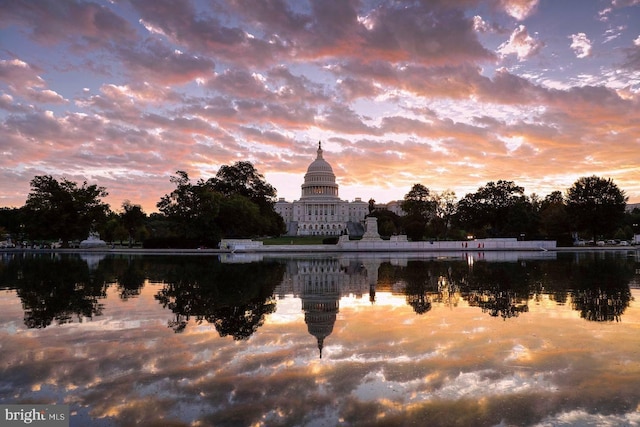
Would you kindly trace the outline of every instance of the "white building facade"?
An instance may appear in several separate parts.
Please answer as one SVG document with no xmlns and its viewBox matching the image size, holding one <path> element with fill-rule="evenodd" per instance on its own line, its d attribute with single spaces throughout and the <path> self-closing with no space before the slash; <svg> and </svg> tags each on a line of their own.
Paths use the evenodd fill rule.
<svg viewBox="0 0 640 427">
<path fill-rule="evenodd" d="M 323 157 L 323 151 L 319 142 L 316 159 L 309 166 L 304 177 L 304 182 L 301 187 L 301 199 L 292 202 L 288 202 L 281 198 L 275 203 L 274 210 L 282 216 L 287 227 L 287 235 L 309 236 L 316 235 L 338 236 L 344 234 L 358 233 L 362 231 L 365 217 L 368 213 L 368 203 L 363 201 L 359 198 L 352 202 L 341 200 L 338 193 L 338 185 L 331 166 Z"/>
</svg>

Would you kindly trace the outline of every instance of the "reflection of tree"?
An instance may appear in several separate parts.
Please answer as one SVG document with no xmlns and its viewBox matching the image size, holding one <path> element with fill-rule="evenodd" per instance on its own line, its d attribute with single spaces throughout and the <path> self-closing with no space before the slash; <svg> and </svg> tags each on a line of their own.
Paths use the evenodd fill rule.
<svg viewBox="0 0 640 427">
<path fill-rule="evenodd" d="M 275 312 L 276 308 L 276 299 L 272 296 L 264 298 L 257 298 L 239 306 L 226 306 L 213 310 L 211 315 L 206 316 L 207 321 L 214 324 L 216 329 L 221 337 L 231 335 L 236 340 L 241 340 L 248 339 L 264 323 L 265 315 Z"/>
<path fill-rule="evenodd" d="M 572 304 L 572 308 L 580 312 L 581 317 L 587 320 L 594 321 L 619 321 L 622 314 L 628 306 L 631 297 L 628 285 L 625 289 L 611 290 L 595 289 L 577 290 L 573 293 Z"/>
<path fill-rule="evenodd" d="M 162 271 L 156 271 L 165 283 L 155 297 L 164 307 L 170 309 L 175 315 L 168 325 L 176 332 L 184 331 L 191 316 L 199 323 L 205 320 L 213 324 L 221 336 L 231 335 L 236 341 L 248 338 L 263 324 L 265 315 L 275 311 L 276 303 L 273 293 L 275 286 L 281 282 L 285 266 L 276 262 L 265 262 L 253 263 L 249 266 L 241 264 L 222 264 L 207 257 L 178 257 L 165 260 L 162 265 Z"/>
<path fill-rule="evenodd" d="M 30 328 L 44 328 L 50 325 L 54 320 L 59 324 L 72 322 L 75 315 L 80 322 L 84 316 L 89 318 L 102 315 L 102 304 L 98 301 L 106 296 L 106 287 L 101 270 L 91 271 L 86 262 L 76 256 L 43 254 L 33 256 L 21 255 L 14 258 L 2 272 L 0 283 L 7 284 L 15 288 L 24 308 L 24 324 Z"/>
<path fill-rule="evenodd" d="M 473 306 L 477 306 L 481 308 L 483 312 L 488 313 L 494 317 L 501 317 L 506 320 L 507 318 L 516 317 L 522 312 L 528 312 L 529 309 L 526 300 L 519 299 L 514 292 L 504 291 L 494 291 L 485 290 L 481 291 L 473 291 L 468 297 L 469 305 Z"/>
<path fill-rule="evenodd" d="M 117 283 L 117 287 L 120 292 L 120 298 L 124 300 L 138 296 L 144 284 L 146 278 L 145 269 L 145 258 L 133 256 L 126 256 L 122 257 L 108 257 L 103 260 L 104 267 L 111 275 L 110 281 Z"/>
<path fill-rule="evenodd" d="M 628 306 L 631 298 L 629 284 L 634 274 L 634 266 L 613 254 L 600 253 L 577 257 L 571 265 L 570 274 L 573 283 L 572 298 L 572 308 L 580 312 L 582 318 L 593 321 L 619 321 L 620 317 Z"/>
<path fill-rule="evenodd" d="M 403 276 L 406 283 L 405 292 L 407 304 L 411 306 L 417 314 L 421 315 L 430 311 L 432 307 L 432 303 L 431 299 L 433 295 L 438 293 L 438 279 L 440 275 L 438 269 L 442 264 L 432 262 L 414 261 L 409 261 L 406 268 L 403 272 Z"/>
<path fill-rule="evenodd" d="M 380 264 L 378 276 L 378 284 L 382 287 L 398 284 L 403 285 L 403 292 L 406 298 L 407 304 L 411 306 L 417 314 L 424 314 L 431 310 L 433 303 L 441 303 L 451 307 L 457 306 L 459 299 L 460 284 L 465 283 L 468 272 L 468 266 L 466 262 L 457 260 L 453 261 L 431 260 L 409 260 L 404 267 L 384 262 Z"/>
<path fill-rule="evenodd" d="M 502 262 L 498 263 L 478 262 L 474 265 L 467 278 L 464 287 L 464 296 L 470 306 L 480 307 L 482 311 L 494 317 L 501 317 L 505 320 L 509 318 L 516 317 L 521 313 L 528 312 L 528 301 L 534 293 L 539 291 L 540 285 L 540 274 L 536 264 L 529 264 L 525 262 Z"/>
</svg>

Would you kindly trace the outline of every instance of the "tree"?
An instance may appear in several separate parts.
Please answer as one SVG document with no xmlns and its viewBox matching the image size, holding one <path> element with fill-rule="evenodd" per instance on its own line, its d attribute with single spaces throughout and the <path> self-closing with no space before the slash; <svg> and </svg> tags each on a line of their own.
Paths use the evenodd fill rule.
<svg viewBox="0 0 640 427">
<path fill-rule="evenodd" d="M 457 207 L 455 199 L 455 192 L 446 189 L 445 191 L 434 196 L 434 200 L 436 204 L 436 223 L 437 235 L 442 237 L 447 238 L 453 217 L 455 214 Z"/>
<path fill-rule="evenodd" d="M 407 214 L 404 219 L 404 227 L 409 238 L 413 240 L 419 240 L 423 238 L 427 227 L 431 220 L 435 217 L 437 204 L 428 188 L 421 184 L 414 184 L 410 191 L 406 194 L 401 205 L 402 208 Z"/>
<path fill-rule="evenodd" d="M 239 161 L 232 165 L 223 165 L 219 170 L 215 177 L 207 181 L 212 188 L 227 198 L 235 196 L 242 196 L 258 206 L 261 219 L 259 229 L 256 230 L 257 234 L 272 235 L 280 235 L 286 231 L 286 226 L 281 216 L 276 212 L 274 208 L 277 192 L 275 188 L 266 182 L 262 174 L 260 174 L 250 162 L 244 161 Z"/>
<path fill-rule="evenodd" d="M 177 171 L 170 181 L 177 186 L 173 192 L 162 197 L 157 205 L 159 209 L 174 225 L 176 234 L 181 238 L 203 240 L 207 243 L 218 240 L 222 237 L 246 237 L 262 235 L 278 235 L 285 231 L 284 219 L 274 210 L 276 190 L 268 184 L 249 162 L 238 162 L 232 166 L 222 166 L 216 177 L 206 180 L 200 180 L 195 184 L 191 184 L 187 172 Z"/>
<path fill-rule="evenodd" d="M 518 233 L 517 229 L 525 225 L 520 223 L 527 218 L 522 217 L 523 210 L 526 211 L 526 196 L 524 196 L 524 188 L 516 185 L 511 181 L 500 180 L 496 183 L 489 182 L 475 193 L 469 193 L 459 201 L 456 218 L 459 225 L 463 227 L 469 227 L 477 234 L 482 234 L 486 231 L 493 236 Z M 510 217 L 516 213 L 515 206 L 518 206 L 519 215 L 520 219 Z"/>
<path fill-rule="evenodd" d="M 589 232 L 595 242 L 600 235 L 613 232 L 620 224 L 625 214 L 626 203 L 628 199 L 623 191 L 611 180 L 595 176 L 581 177 L 568 189 L 566 197 L 567 203 L 567 211 L 572 221 L 579 230 Z"/>
<path fill-rule="evenodd" d="M 122 211 L 120 217 L 123 227 L 127 230 L 129 242 L 129 246 L 130 248 L 139 228 L 143 226 L 146 218 L 146 215 L 140 205 L 132 205 L 129 200 L 125 200 L 122 205 Z"/>
<path fill-rule="evenodd" d="M 277 192 L 274 187 L 267 183 L 264 178 L 249 161 L 240 161 L 232 165 L 224 165 L 220 168 L 215 177 L 208 181 L 214 190 L 225 196 L 238 195 L 244 196 L 261 205 L 275 202 Z"/>
<path fill-rule="evenodd" d="M 410 191 L 405 195 L 404 200 L 401 205 L 402 209 L 409 215 L 422 218 L 426 221 L 430 220 L 435 214 L 437 205 L 433 198 L 429 189 L 421 184 L 414 184 Z"/>
<path fill-rule="evenodd" d="M 100 187 L 96 185 L 87 185 L 86 180 L 80 188 L 75 182 L 64 179 L 59 181 L 48 175 L 34 177 L 30 184 L 32 188 L 24 207 L 26 226 L 30 239 L 61 239 L 64 246 L 68 245 L 68 240 L 86 238 L 90 230 L 106 221 L 110 206 L 100 199 L 108 195 L 104 187 Z"/>
<path fill-rule="evenodd" d="M 189 239 L 217 240 L 219 236 L 215 220 L 219 213 L 222 196 L 214 189 L 210 183 L 199 180 L 195 185 L 191 184 L 187 173 L 183 171 L 177 171 L 175 176 L 169 180 L 176 185 L 176 189 L 169 194 L 163 196 L 157 204 L 158 209 L 173 223 L 176 233 L 181 237 Z"/>
<path fill-rule="evenodd" d="M 223 199 L 220 209 L 220 214 L 217 219 L 217 224 L 223 232 L 226 237 L 249 237 L 259 235 L 264 228 L 264 220 L 261 216 L 259 207 L 245 196 L 239 195 L 234 195 Z"/>
<path fill-rule="evenodd" d="M 541 204 L 539 216 L 540 220 L 540 232 L 544 237 L 553 238 L 559 241 L 566 241 L 570 231 L 570 221 L 567 213 L 566 206 L 563 195 L 560 191 L 555 191 L 545 197 Z"/>
<path fill-rule="evenodd" d="M 0 240 L 4 239 L 6 234 L 9 234 L 13 240 L 20 238 L 22 218 L 22 210 L 18 208 L 5 208 L 0 208 L 0 231 Z"/>
</svg>

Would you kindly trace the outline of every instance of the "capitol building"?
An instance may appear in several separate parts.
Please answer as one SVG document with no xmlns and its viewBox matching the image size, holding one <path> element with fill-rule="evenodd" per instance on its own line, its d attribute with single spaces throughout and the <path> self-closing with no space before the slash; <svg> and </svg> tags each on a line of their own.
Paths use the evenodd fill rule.
<svg viewBox="0 0 640 427">
<path fill-rule="evenodd" d="M 339 198 L 336 177 L 331 166 L 323 157 L 323 150 L 319 142 L 316 159 L 308 167 L 301 189 L 301 199 L 289 203 L 282 198 L 275 202 L 274 210 L 281 215 L 287 227 L 286 236 L 300 236 L 323 235 L 336 236 L 347 234 L 354 236 L 361 236 L 364 232 L 364 220 L 369 211 L 368 203 L 358 198 L 351 202 Z"/>
</svg>

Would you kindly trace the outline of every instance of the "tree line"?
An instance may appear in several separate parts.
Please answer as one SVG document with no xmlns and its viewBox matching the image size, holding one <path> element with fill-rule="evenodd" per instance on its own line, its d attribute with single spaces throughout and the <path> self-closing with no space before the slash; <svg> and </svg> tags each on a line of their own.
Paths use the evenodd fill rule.
<svg viewBox="0 0 640 427">
<path fill-rule="evenodd" d="M 421 184 L 414 184 L 401 203 L 405 215 L 399 216 L 385 209 L 375 209 L 375 200 L 369 200 L 370 215 L 378 217 L 378 228 L 381 235 L 406 234 L 411 240 L 448 239 L 460 240 L 472 236 L 477 238 L 512 237 L 523 239 L 555 239 L 562 245 L 570 245 L 576 237 L 596 241 L 602 238 L 626 240 L 632 237 L 640 222 L 640 210 L 626 211 L 627 196 L 612 180 L 595 176 L 581 177 L 564 194 L 557 190 L 543 198 L 535 194 L 526 196 L 524 188 L 506 180 L 492 181 L 456 201 L 455 193 L 449 190 L 438 193 Z"/>
<path fill-rule="evenodd" d="M 176 186 L 172 192 L 161 197 L 157 204 L 158 212 L 147 215 L 140 205 L 125 200 L 117 213 L 101 200 L 108 195 L 106 188 L 85 183 L 81 185 L 63 178 L 58 180 L 49 175 L 37 176 L 31 181 L 31 190 L 23 208 L 0 208 L 0 236 L 8 234 L 13 240 L 35 244 L 42 242 L 60 241 L 63 248 L 88 237 L 89 231 L 97 231 L 104 241 L 130 245 L 134 242 L 145 242 L 146 247 L 215 247 L 221 238 L 264 236 L 276 236 L 285 232 L 285 225 L 281 216 L 275 212 L 276 189 L 268 183 L 250 162 L 241 161 L 231 165 L 222 166 L 215 177 L 193 183 L 186 172 L 178 171 L 169 180 Z"/>
<path fill-rule="evenodd" d="M 158 212 L 147 215 L 140 205 L 125 200 L 116 213 L 102 199 L 108 195 L 106 188 L 86 183 L 80 184 L 64 179 L 58 180 L 48 175 L 34 177 L 25 205 L 19 208 L 0 208 L 0 238 L 7 235 L 15 241 L 37 243 L 59 241 L 63 247 L 86 238 L 91 230 L 98 231 L 104 241 L 131 245 L 135 242 L 144 242 L 145 247 L 215 247 L 221 238 L 269 236 L 279 236 L 287 230 L 282 217 L 275 211 L 276 189 L 268 183 L 250 162 L 242 161 L 220 167 L 215 177 L 193 183 L 186 172 L 178 171 L 169 179 L 176 188 L 157 202 Z M 490 182 L 458 200 L 453 191 L 435 192 L 422 184 L 415 184 L 400 203 L 405 215 L 401 216 L 382 208 L 377 208 L 373 199 L 369 200 L 369 215 L 378 217 L 378 229 L 381 235 L 406 234 L 411 240 L 484 238 L 489 237 L 515 237 L 523 239 L 555 239 L 562 245 L 571 244 L 575 235 L 595 241 L 602 238 L 630 239 L 640 223 L 640 210 L 626 212 L 627 195 L 610 179 L 590 176 L 580 178 L 564 193 L 556 191 L 542 198 L 535 194 L 525 195 L 524 188 L 511 181 Z"/>
</svg>

